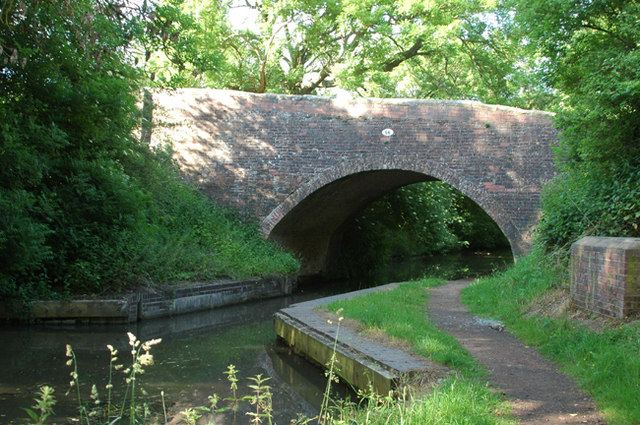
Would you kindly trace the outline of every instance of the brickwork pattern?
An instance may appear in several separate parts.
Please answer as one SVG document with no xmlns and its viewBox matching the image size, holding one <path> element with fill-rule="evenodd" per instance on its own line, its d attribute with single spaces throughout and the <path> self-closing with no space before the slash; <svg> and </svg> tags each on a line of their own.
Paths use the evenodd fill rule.
<svg viewBox="0 0 640 425">
<path fill-rule="evenodd" d="M 312 96 L 260 95 L 237 92 L 199 89 L 154 94 L 156 122 L 160 125 L 154 132 L 152 143 L 172 142 L 177 162 L 185 174 L 212 197 L 261 220 L 263 233 L 268 237 L 284 217 L 318 189 L 351 175 L 386 170 L 402 170 L 445 181 L 460 190 L 480 205 L 497 223 L 510 241 L 515 254 L 522 254 L 529 249 L 531 225 L 538 221 L 539 195 L 542 184 L 554 175 L 552 148 L 558 138 L 548 113 L 463 101 L 370 99 L 344 100 Z M 389 127 L 395 133 L 385 137 L 381 131 Z"/>
<path fill-rule="evenodd" d="M 640 238 L 585 237 L 572 245 L 571 254 L 571 295 L 573 303 L 579 307 L 606 316 L 620 319 L 634 313 L 640 312 Z"/>
</svg>

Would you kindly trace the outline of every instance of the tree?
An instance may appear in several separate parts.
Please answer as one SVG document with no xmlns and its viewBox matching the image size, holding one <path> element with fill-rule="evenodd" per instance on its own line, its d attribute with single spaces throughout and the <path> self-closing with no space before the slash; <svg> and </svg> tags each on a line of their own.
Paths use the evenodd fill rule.
<svg viewBox="0 0 640 425">
<path fill-rule="evenodd" d="M 262 273 L 292 273 L 299 267 L 297 261 L 260 237 L 257 227 L 241 223 L 238 218 L 214 205 L 195 188 L 182 180 L 169 152 L 151 149 L 133 136 L 139 125 L 140 111 L 136 108 L 141 86 L 149 82 L 140 63 L 136 66 L 135 47 L 148 46 L 169 52 L 178 73 L 189 69 L 177 48 L 169 43 L 180 43 L 180 36 L 172 36 L 178 30 L 160 9 L 155 18 L 140 2 L 122 3 L 118 0 L 35 0 L 30 3 L 11 0 L 1 0 L 0 37 L 0 105 L 0 299 L 30 300 L 34 298 L 115 292 L 155 281 L 255 276 Z"/>
<path fill-rule="evenodd" d="M 516 23 L 520 28 L 523 40 L 527 40 L 532 49 L 536 49 L 544 55 L 545 62 L 540 71 L 554 88 L 558 90 L 561 101 L 558 105 L 558 124 L 563 130 L 561 137 L 563 160 L 570 161 L 619 162 L 620 158 L 640 158 L 640 57 L 638 41 L 640 37 L 640 23 L 637 18 L 640 13 L 640 5 L 637 1 L 615 0 L 598 0 L 578 2 L 563 0 L 555 0 L 551 3 L 544 1 L 510 1 L 505 4 L 514 10 Z"/>
<path fill-rule="evenodd" d="M 27 296 L 49 291 L 47 285 L 53 282 L 53 290 L 61 290 L 66 285 L 104 277 L 105 265 L 113 261 L 112 254 L 99 240 L 114 241 L 122 230 L 140 218 L 139 206 L 143 197 L 124 171 L 125 165 L 136 152 L 130 135 L 137 121 L 135 90 L 137 73 L 126 61 L 126 48 L 135 30 L 124 5 L 110 0 L 41 1 L 27 2 L 3 1 L 0 28 L 0 91 L 4 94 L 0 103 L 0 206 L 0 295 Z"/>
<path fill-rule="evenodd" d="M 255 16 L 254 25 L 236 28 L 220 16 L 220 8 L 201 9 L 198 20 L 204 28 L 215 28 L 219 37 L 210 41 L 224 53 L 225 61 L 217 70 L 206 73 L 205 84 L 214 87 L 259 92 L 276 92 L 298 94 L 321 94 L 324 88 L 337 86 L 367 96 L 391 97 L 465 98 L 524 106 L 544 106 L 543 98 L 526 97 L 536 83 L 524 80 L 532 76 L 518 69 L 522 64 L 519 45 L 513 43 L 495 14 L 492 0 L 465 0 L 428 2 L 391 0 L 343 1 L 296 0 L 287 2 L 258 1 L 235 4 L 222 4 L 228 14 L 240 7 Z"/>
<path fill-rule="evenodd" d="M 556 92 L 558 100 L 555 104 L 557 126 L 561 129 L 557 159 L 561 174 L 546 190 L 542 199 L 544 208 L 542 220 L 538 230 L 539 240 L 549 249 L 568 248 L 571 243 L 584 234 L 616 236 L 640 236 L 640 198 L 638 194 L 638 169 L 640 165 L 640 33 L 640 3 L 636 1 L 610 0 L 571 1 L 567 0 L 539 1 L 504 0 L 503 8 L 514 16 L 514 23 L 523 43 L 527 45 L 531 55 L 540 58 L 538 73 Z"/>
</svg>

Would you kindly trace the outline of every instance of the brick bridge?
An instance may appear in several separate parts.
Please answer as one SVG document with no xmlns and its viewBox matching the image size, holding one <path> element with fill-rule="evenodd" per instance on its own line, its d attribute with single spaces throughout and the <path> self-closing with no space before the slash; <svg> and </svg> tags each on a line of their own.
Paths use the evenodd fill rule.
<svg viewBox="0 0 640 425">
<path fill-rule="evenodd" d="M 481 206 L 496 222 L 508 239 L 516 257 L 530 250 L 531 227 L 538 221 L 540 184 L 552 177 L 554 171 L 551 147 L 558 138 L 547 113 L 462 101 L 356 99 L 346 100 L 310 96 L 264 95 L 204 89 L 185 89 L 180 91 L 154 94 L 156 121 L 164 125 L 154 131 L 152 143 L 172 142 L 176 158 L 184 173 L 221 204 L 231 206 L 258 218 L 264 235 L 297 252 L 303 258 L 302 275 L 325 274 L 330 271 L 331 256 L 341 241 L 341 225 L 375 199 L 401 186 L 428 180 L 441 180 L 454 186 Z M 383 129 L 393 129 L 393 136 L 382 135 Z"/>
</svg>

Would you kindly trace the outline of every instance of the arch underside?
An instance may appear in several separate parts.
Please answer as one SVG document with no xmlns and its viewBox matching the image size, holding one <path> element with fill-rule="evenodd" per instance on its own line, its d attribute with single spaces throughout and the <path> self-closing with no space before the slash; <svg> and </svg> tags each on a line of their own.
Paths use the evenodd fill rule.
<svg viewBox="0 0 640 425">
<path fill-rule="evenodd" d="M 407 167 L 399 168 L 375 168 L 361 171 L 356 167 L 345 166 L 337 170 L 329 170 L 309 184 L 300 188 L 273 212 L 281 217 L 271 229 L 265 228 L 264 223 L 269 222 L 269 217 L 263 222 L 263 229 L 269 239 L 276 241 L 299 255 L 302 260 L 301 276 L 317 276 L 330 277 L 333 261 L 332 254 L 338 251 L 342 240 L 342 225 L 350 219 L 356 216 L 373 201 L 400 187 L 419 182 L 441 180 L 452 185 L 476 202 L 494 219 L 509 241 L 515 255 L 522 254 L 522 235 L 509 228 L 509 220 L 503 216 L 500 208 L 490 208 L 494 204 L 487 201 L 482 193 L 472 193 L 468 185 L 449 170 L 437 169 L 428 173 Z"/>
</svg>

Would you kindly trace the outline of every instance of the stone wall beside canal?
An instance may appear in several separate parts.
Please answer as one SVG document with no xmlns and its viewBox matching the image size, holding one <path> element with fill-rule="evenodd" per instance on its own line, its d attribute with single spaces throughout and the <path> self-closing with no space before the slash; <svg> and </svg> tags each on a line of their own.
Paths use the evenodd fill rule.
<svg viewBox="0 0 640 425">
<path fill-rule="evenodd" d="M 20 311 L 12 304 L 5 302 L 0 303 L 0 318 L 7 320 L 33 320 L 37 322 L 60 323 L 126 323 L 199 311 L 248 301 L 282 296 L 291 294 L 296 281 L 294 276 L 271 276 L 239 281 L 226 281 L 206 283 L 191 283 L 155 289 L 147 288 L 137 292 L 102 298 L 61 301 L 34 301 L 28 309 Z"/>
</svg>

